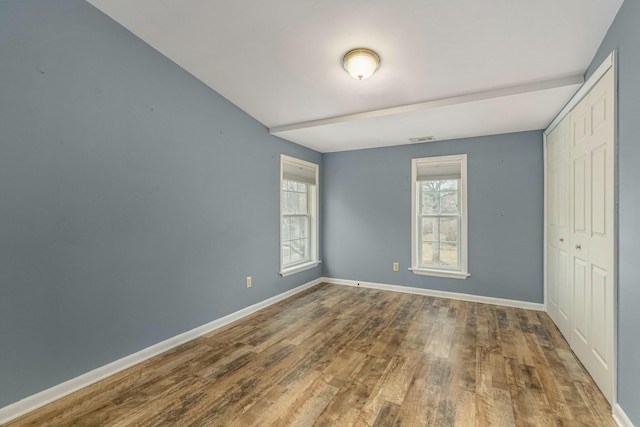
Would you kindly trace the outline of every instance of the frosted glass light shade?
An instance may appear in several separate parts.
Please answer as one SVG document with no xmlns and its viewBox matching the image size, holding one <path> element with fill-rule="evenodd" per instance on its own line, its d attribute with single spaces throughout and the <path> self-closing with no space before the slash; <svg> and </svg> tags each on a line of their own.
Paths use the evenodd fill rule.
<svg viewBox="0 0 640 427">
<path fill-rule="evenodd" d="M 346 71 L 353 77 L 359 80 L 362 80 L 370 77 L 377 69 L 380 63 L 380 59 L 378 55 L 370 49 L 362 48 L 354 49 L 345 54 L 343 61 L 343 65 Z"/>
</svg>

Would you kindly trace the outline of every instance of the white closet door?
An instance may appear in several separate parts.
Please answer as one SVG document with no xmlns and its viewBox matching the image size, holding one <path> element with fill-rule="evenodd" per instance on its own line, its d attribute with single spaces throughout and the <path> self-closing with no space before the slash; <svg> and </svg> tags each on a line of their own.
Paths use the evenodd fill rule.
<svg viewBox="0 0 640 427">
<path fill-rule="evenodd" d="M 570 275 L 570 240 L 569 223 L 570 217 L 569 194 L 569 177 L 570 167 L 569 158 L 571 119 L 568 115 L 547 137 L 548 166 L 547 171 L 548 193 L 548 225 L 547 250 L 548 268 L 547 272 L 548 294 L 548 312 L 566 339 L 570 339 L 572 327 L 572 295 Z"/>
<path fill-rule="evenodd" d="M 611 403 L 613 396 L 613 388 L 614 292 L 614 194 L 614 84 L 613 71 L 611 68 L 571 113 L 571 243 L 570 252 L 573 293 L 573 326 L 570 340 L 572 348 Z"/>
</svg>

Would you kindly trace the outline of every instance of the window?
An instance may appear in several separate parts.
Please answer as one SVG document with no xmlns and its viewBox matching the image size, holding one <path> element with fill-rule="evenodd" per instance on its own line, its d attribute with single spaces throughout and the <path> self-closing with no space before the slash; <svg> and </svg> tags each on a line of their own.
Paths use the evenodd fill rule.
<svg viewBox="0 0 640 427">
<path fill-rule="evenodd" d="M 465 279 L 468 275 L 467 256 L 466 155 L 458 155 L 412 159 L 412 271 L 417 274 Z"/>
<path fill-rule="evenodd" d="M 318 255 L 318 165 L 283 155 L 281 157 L 280 215 L 281 257 L 280 275 L 285 276 L 317 266 L 319 262 Z"/>
</svg>

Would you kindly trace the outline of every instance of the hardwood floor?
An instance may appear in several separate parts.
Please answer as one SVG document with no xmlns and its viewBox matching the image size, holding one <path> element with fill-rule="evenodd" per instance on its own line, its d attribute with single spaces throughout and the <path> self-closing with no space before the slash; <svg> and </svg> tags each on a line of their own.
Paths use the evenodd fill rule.
<svg viewBox="0 0 640 427">
<path fill-rule="evenodd" d="M 615 426 L 610 407 L 547 315 L 540 312 L 391 292 L 322 284 L 77 392 L 29 414 L 8 425 L 147 426 L 175 425 L 208 426 L 395 426 Z"/>
</svg>

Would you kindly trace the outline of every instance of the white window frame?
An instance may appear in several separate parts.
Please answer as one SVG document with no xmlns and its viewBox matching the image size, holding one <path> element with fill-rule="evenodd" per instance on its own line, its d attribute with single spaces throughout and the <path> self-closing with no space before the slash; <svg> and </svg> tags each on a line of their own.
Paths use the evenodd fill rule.
<svg viewBox="0 0 640 427">
<path fill-rule="evenodd" d="M 316 267 L 320 263 L 319 256 L 319 165 L 289 156 L 281 155 L 280 170 L 279 195 L 280 199 L 279 232 L 280 276 L 284 277 Z M 311 254 L 310 261 L 288 267 L 283 266 L 283 238 L 282 227 L 284 215 L 283 206 L 284 206 L 283 195 L 283 185 L 285 165 L 296 166 L 306 169 L 313 169 L 315 175 L 314 184 L 308 193 L 307 201 L 309 205 L 308 209 L 310 216 L 310 246 Z"/>
<path fill-rule="evenodd" d="M 467 225 L 468 221 L 467 202 L 467 154 L 454 155 L 431 157 L 412 159 L 411 200 L 411 251 L 412 261 L 410 270 L 415 274 L 439 277 L 461 279 L 465 279 L 470 276 L 468 269 L 468 230 Z M 418 235 L 420 228 L 418 222 L 420 217 L 419 206 L 418 183 L 417 179 L 419 166 L 439 166 L 456 163 L 460 164 L 460 211 L 461 215 L 460 222 L 459 251 L 460 257 L 458 270 L 439 269 L 420 267 L 419 258 L 420 251 L 419 250 L 420 238 Z"/>
</svg>

